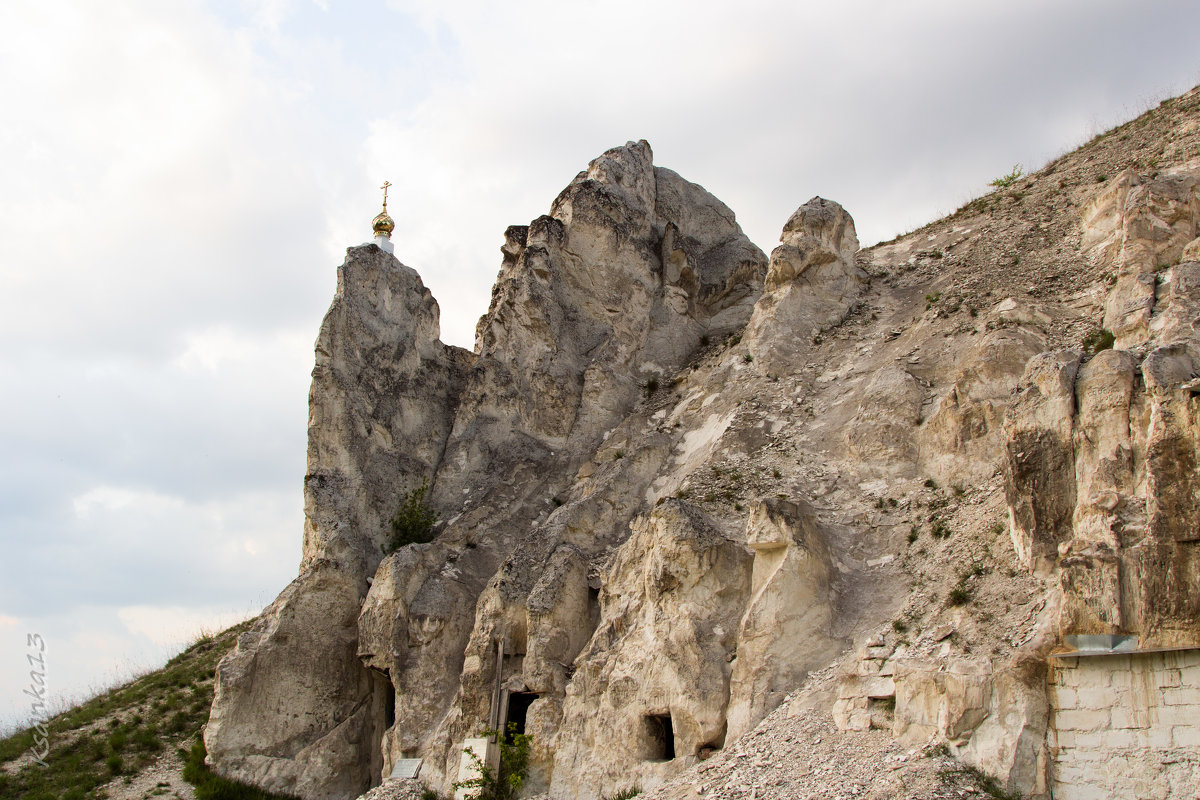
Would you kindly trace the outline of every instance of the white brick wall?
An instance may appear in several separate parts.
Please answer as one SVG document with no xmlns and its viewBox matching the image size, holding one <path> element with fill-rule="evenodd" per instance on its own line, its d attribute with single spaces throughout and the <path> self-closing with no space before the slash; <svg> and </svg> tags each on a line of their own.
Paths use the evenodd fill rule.
<svg viewBox="0 0 1200 800">
<path fill-rule="evenodd" d="M 1133 798 L 1140 800 L 1200 800 L 1200 649 L 1174 652 L 1099 656 L 1057 660 L 1049 688 L 1051 715 L 1049 740 L 1052 756 L 1053 797 L 1057 800 L 1111 800 Z"/>
</svg>

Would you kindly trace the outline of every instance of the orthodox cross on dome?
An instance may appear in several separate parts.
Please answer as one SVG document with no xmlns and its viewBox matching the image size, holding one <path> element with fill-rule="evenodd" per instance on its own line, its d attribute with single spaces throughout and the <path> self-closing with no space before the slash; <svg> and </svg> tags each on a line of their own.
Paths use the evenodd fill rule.
<svg viewBox="0 0 1200 800">
<path fill-rule="evenodd" d="M 385 180 L 384 184 L 380 187 L 383 191 L 383 205 L 380 213 L 372 220 L 372 227 L 375 243 L 387 252 L 392 253 L 393 247 L 390 241 L 391 235 L 395 227 L 394 221 L 387 212 L 387 196 L 388 188 L 392 186 L 390 182 Z"/>
</svg>

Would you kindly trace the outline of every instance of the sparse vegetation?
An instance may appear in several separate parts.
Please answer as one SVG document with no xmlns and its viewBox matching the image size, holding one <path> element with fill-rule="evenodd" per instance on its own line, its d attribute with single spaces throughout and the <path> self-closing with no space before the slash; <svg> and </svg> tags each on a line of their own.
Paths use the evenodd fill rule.
<svg viewBox="0 0 1200 800">
<path fill-rule="evenodd" d="M 291 800 L 290 796 L 269 793 L 257 788 L 226 779 L 213 772 L 205 763 L 206 750 L 202 739 L 197 739 L 189 751 L 183 773 L 183 778 L 194 786 L 196 800 Z"/>
<path fill-rule="evenodd" d="M 986 574 L 988 570 L 979 562 L 975 562 L 971 568 L 961 573 L 956 583 L 949 591 L 947 597 L 947 606 L 960 606 L 965 605 L 973 599 L 974 589 L 970 583 L 972 579 Z"/>
<path fill-rule="evenodd" d="M 1082 348 L 1086 354 L 1091 355 L 1104 350 L 1110 349 L 1114 346 L 1115 338 L 1112 332 L 1107 329 L 1100 328 L 1085 336 L 1081 343 Z"/>
<path fill-rule="evenodd" d="M 391 537 L 384 551 L 389 553 L 409 544 L 430 542 L 433 537 L 433 529 L 440 515 L 427 502 L 426 497 L 429 487 L 427 479 L 416 488 L 407 493 L 397 513 L 391 520 Z"/>
<path fill-rule="evenodd" d="M 502 736 L 495 730 L 484 731 L 481 736 L 498 738 L 499 764 L 497 771 L 483 763 L 473 750 L 465 750 L 479 774 L 474 778 L 453 784 L 455 789 L 465 788 L 469 790 L 467 797 L 473 800 L 514 800 L 519 793 L 527 774 L 532 741 L 529 735 L 516 733 L 516 723 L 510 723 L 506 735 Z"/>
<path fill-rule="evenodd" d="M 964 605 L 970 602 L 972 598 L 972 592 L 961 580 L 948 592 L 947 599 L 947 605 L 956 607 Z"/>
<path fill-rule="evenodd" d="M 989 182 L 990 186 L 998 188 L 1007 188 L 1017 183 L 1024 175 L 1023 168 L 1019 163 L 1013 166 L 1012 171 Z"/>
<path fill-rule="evenodd" d="M 743 356 L 743 361 L 746 363 L 750 363 L 754 361 L 753 355 L 749 353 L 745 353 Z"/>
<path fill-rule="evenodd" d="M 198 735 L 209 715 L 216 662 L 233 646 L 235 639 L 250 623 L 243 623 L 218 635 L 206 634 L 156 672 L 144 675 L 103 693 L 53 717 L 46 724 L 51 744 L 44 768 L 32 762 L 10 773 L 0 771 L 0 797 L 20 797 L 26 800 L 83 800 L 100 797 L 101 787 L 115 777 L 134 775 L 149 766 L 168 748 L 181 747 Z M 34 743 L 32 730 L 23 730 L 0 741 L 0 761 L 16 760 Z M 197 791 L 198 800 L 221 800 L 238 795 L 202 795 Z M 173 711 L 168 717 L 160 711 L 169 705 Z"/>
<path fill-rule="evenodd" d="M 602 800 L 629 800 L 641 794 L 641 788 L 635 785 L 620 791 L 612 795 L 605 795 Z"/>
<path fill-rule="evenodd" d="M 1005 792 L 993 778 L 976 767 L 955 763 L 954 767 L 942 770 L 942 774 L 948 777 L 969 777 L 983 793 L 995 800 L 1019 800 L 1021 795 Z M 939 755 L 948 756 L 948 748 L 944 745 L 940 745 L 943 751 L 935 753 Z"/>
</svg>

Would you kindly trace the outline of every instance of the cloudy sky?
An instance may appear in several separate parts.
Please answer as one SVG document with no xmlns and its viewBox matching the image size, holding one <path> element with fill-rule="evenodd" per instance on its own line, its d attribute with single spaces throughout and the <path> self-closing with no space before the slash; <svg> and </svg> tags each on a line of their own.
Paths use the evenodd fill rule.
<svg viewBox="0 0 1200 800">
<path fill-rule="evenodd" d="M 816 193 L 840 201 L 854 216 L 865 245 L 952 211 L 1017 162 L 1032 170 L 1102 130 L 1200 82 L 1200 6 L 1189 0 L 975 0 L 730 2 L 401 0 L 5 0 L 0 9 L 0 543 L 0 725 L 28 715 L 26 635 L 43 635 L 50 693 L 61 701 L 153 665 L 197 633 L 258 611 L 294 576 L 300 552 L 307 388 L 313 345 L 346 246 L 366 241 L 383 179 L 392 181 L 396 255 L 419 271 L 442 305 L 443 339 L 468 347 L 498 267 L 503 229 L 538 216 L 590 158 L 629 139 L 648 138 L 660 163 L 703 185 L 734 208 L 749 236 L 769 251 L 789 213 Z"/>
</svg>

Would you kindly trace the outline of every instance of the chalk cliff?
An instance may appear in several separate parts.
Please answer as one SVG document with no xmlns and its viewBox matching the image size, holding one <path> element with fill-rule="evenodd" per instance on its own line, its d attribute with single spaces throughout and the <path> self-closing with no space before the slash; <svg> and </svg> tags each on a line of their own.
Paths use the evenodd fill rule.
<svg viewBox="0 0 1200 800">
<path fill-rule="evenodd" d="M 311 800 L 355 797 L 386 778 L 401 759 L 421 759 L 420 781 L 444 793 L 458 778 L 464 739 L 511 720 L 534 738 L 526 794 L 592 800 L 636 785 L 661 797 L 730 796 L 753 783 L 757 798 L 830 790 L 841 778 L 798 769 L 769 778 L 763 758 L 848 736 L 846 757 L 880 765 L 855 779 L 855 795 L 934 796 L 950 780 L 896 749 L 938 741 L 1012 793 L 1070 797 L 1057 655 L 1083 634 L 1135 637 L 1139 650 L 1200 649 L 1200 92 L 1194 91 L 918 232 L 862 251 L 848 211 L 817 196 L 791 214 L 769 259 L 743 235 L 731 210 L 699 186 L 655 164 L 646 141 L 601 154 L 555 200 L 548 215 L 505 231 L 501 268 L 472 353 L 438 342 L 438 307 L 416 273 L 373 245 L 350 248 L 317 343 L 310 408 L 304 552 L 300 573 L 222 661 L 206 742 L 213 765 L 228 776 Z M 440 520 L 432 540 L 385 553 L 392 518 L 407 495 L 424 484 Z M 1168 746 L 1184 766 L 1200 760 L 1182 721 Z M 1168 784 L 1192 767 L 1160 766 Z"/>
</svg>

